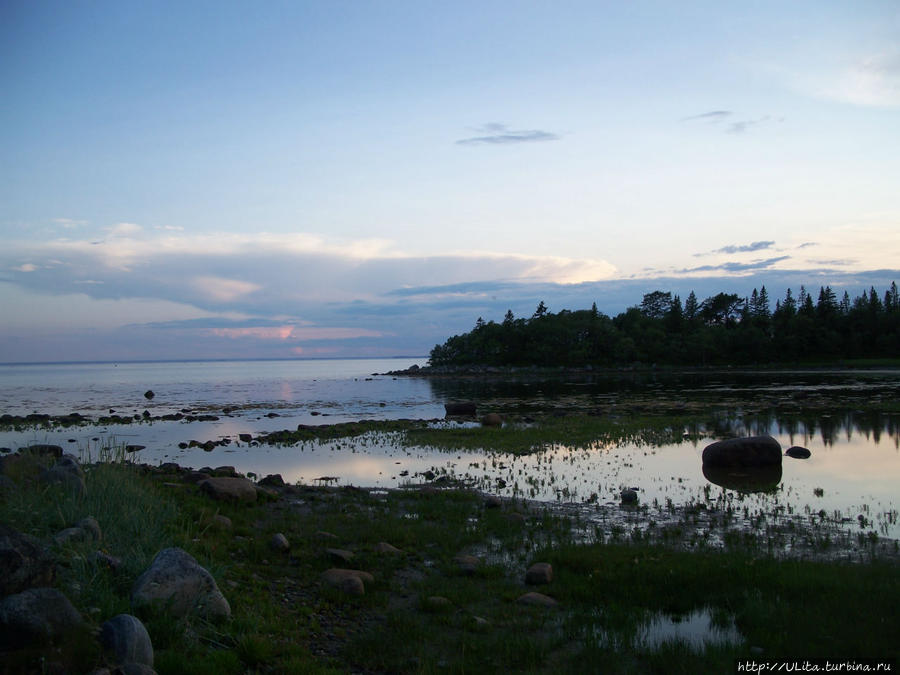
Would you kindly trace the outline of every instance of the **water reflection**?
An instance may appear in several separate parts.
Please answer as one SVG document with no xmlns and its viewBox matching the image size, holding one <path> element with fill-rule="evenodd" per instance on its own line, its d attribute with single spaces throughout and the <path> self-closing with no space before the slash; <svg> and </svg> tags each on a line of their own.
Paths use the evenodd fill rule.
<svg viewBox="0 0 900 675">
<path fill-rule="evenodd" d="M 750 468 L 717 467 L 704 464 L 702 468 L 702 473 L 707 480 L 716 485 L 740 492 L 767 492 L 771 493 L 776 491 L 782 478 L 782 469 L 781 465 Z"/>
</svg>

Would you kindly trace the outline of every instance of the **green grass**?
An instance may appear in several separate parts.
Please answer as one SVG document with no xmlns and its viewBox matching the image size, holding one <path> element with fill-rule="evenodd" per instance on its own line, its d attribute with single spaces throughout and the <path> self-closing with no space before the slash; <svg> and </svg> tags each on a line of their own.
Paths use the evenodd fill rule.
<svg viewBox="0 0 900 675">
<path fill-rule="evenodd" d="M 0 520 L 45 540 L 89 514 L 98 520 L 104 533 L 102 543 L 83 542 L 55 551 L 62 563 L 57 583 L 94 628 L 115 614 L 131 611 L 128 598 L 133 582 L 160 548 L 180 545 L 211 571 L 232 606 L 232 620 L 216 626 L 195 618 L 174 620 L 160 613 L 141 613 L 157 651 L 155 667 L 158 673 L 336 673 L 354 670 L 397 673 L 616 672 L 731 672 L 735 658 L 746 658 L 754 646 L 767 658 L 850 657 L 886 658 L 895 654 L 900 579 L 897 564 L 884 561 L 857 565 L 774 560 L 752 536 L 728 553 L 703 549 L 687 552 L 620 536 L 619 543 L 575 543 L 577 523 L 515 503 L 488 509 L 480 495 L 466 490 L 370 492 L 352 488 L 294 487 L 279 500 L 242 506 L 214 502 L 177 477 L 114 461 L 87 467 L 85 497 L 35 485 L 12 492 L 0 504 Z M 656 613 L 684 614 L 701 607 L 735 623 L 745 642 L 695 651 L 680 643 L 648 648 L 632 643 L 640 624 Z M 70 670 L 86 672 L 102 662 L 102 654 L 90 635 L 81 635 L 54 650 L 24 649 L 3 658 L 6 669 L 39 672 L 40 657 L 62 660 Z M 320 573 L 335 565 L 324 550 L 328 547 L 346 548 L 356 555 L 350 564 L 375 575 L 364 597 L 350 597 L 320 584 Z M 551 562 L 555 578 L 549 586 L 532 589 L 523 584 L 524 571 L 534 561 Z M 561 606 L 551 609 L 522 606 L 515 600 L 530 589 L 556 597 Z M 603 431 L 580 420 L 562 418 L 549 428 L 548 435 Z M 98 547 L 122 559 L 122 568 L 116 573 L 92 563 L 91 555 Z M 463 575 L 453 557 L 461 553 L 478 555 L 483 562 L 473 575 Z M 267 542 L 278 531 L 292 543 L 289 555 L 272 551 Z M 226 531 L 210 524 L 216 512 L 231 518 L 234 527 Z M 375 547 L 384 540 L 403 550 L 401 555 L 378 554 Z M 449 607 L 428 601 L 431 596 L 448 598 Z M 509 517 L 514 510 L 527 519 Z"/>
</svg>

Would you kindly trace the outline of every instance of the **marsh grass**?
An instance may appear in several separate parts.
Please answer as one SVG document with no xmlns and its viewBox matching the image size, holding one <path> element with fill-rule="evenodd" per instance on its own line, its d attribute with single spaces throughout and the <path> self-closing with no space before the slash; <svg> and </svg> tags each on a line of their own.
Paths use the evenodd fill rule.
<svg viewBox="0 0 900 675">
<path fill-rule="evenodd" d="M 879 561 L 854 565 L 773 559 L 761 537 L 741 539 L 730 551 L 716 551 L 699 541 L 691 553 L 673 547 L 696 528 L 695 514 L 686 513 L 679 533 L 671 533 L 672 546 L 659 545 L 664 529 L 650 537 L 616 525 L 586 524 L 524 501 L 508 500 L 499 508 L 488 508 L 481 494 L 466 489 L 369 491 L 346 487 L 289 486 L 278 500 L 246 506 L 211 501 L 177 475 L 135 465 L 109 447 L 104 462 L 85 466 L 87 490 L 83 497 L 36 485 L 10 493 L 0 505 L 0 517 L 18 529 L 48 541 L 53 534 L 89 515 L 97 518 L 103 531 L 102 542 L 78 542 L 55 550 L 62 563 L 57 583 L 94 628 L 119 612 L 131 612 L 128 597 L 134 580 L 162 547 L 182 546 L 212 573 L 232 606 L 232 620 L 216 626 L 197 619 L 174 620 L 161 613 L 141 613 L 155 646 L 157 673 L 329 673 L 355 671 L 400 673 L 613 672 L 727 672 L 755 646 L 768 657 L 853 656 L 882 658 L 894 654 L 900 585 L 897 564 Z M 658 613 L 681 615 L 705 607 L 722 622 L 733 619 L 745 641 L 696 649 L 677 642 L 650 647 L 635 643 L 641 625 Z M 363 597 L 349 597 L 320 583 L 320 574 L 335 564 L 326 552 L 330 546 L 354 552 L 350 566 L 373 573 L 375 580 Z M 26 671 L 45 655 L 85 672 L 103 660 L 95 641 L 87 637 L 50 654 L 21 651 L 14 662 Z M 553 564 L 554 582 L 537 590 L 523 584 L 524 572 L 536 560 Z M 558 608 L 535 608 L 516 603 L 529 589 L 543 592 L 561 602 Z M 483 560 L 473 574 L 463 574 L 454 557 L 471 553 Z M 93 562 L 97 548 L 123 560 L 116 572 Z M 279 531 L 292 543 L 289 554 L 272 551 L 267 541 Z M 401 554 L 380 554 L 375 547 L 383 540 L 402 550 Z M 217 513 L 232 519 L 232 529 L 216 528 L 213 518 Z M 569 434 L 564 419 L 552 434 Z M 432 596 L 446 597 L 450 604 L 431 604 Z"/>
</svg>

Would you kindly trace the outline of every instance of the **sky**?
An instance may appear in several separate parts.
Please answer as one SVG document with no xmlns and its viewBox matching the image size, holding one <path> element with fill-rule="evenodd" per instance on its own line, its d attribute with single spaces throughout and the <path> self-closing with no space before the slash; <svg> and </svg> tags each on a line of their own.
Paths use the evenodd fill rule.
<svg viewBox="0 0 900 675">
<path fill-rule="evenodd" d="M 0 15 L 0 362 L 190 358 L 299 358 L 423 355 L 448 337 L 471 329 L 478 317 L 500 321 L 508 308 L 526 318 L 542 300 L 551 311 L 597 307 L 612 317 L 656 289 L 703 298 L 723 290 L 744 295 L 765 284 L 774 303 L 788 287 L 831 285 L 854 296 L 873 285 L 881 293 L 900 276 L 900 4 L 893 0 L 761 2 L 502 2 L 356 1 L 182 2 L 2 0 Z"/>
</svg>

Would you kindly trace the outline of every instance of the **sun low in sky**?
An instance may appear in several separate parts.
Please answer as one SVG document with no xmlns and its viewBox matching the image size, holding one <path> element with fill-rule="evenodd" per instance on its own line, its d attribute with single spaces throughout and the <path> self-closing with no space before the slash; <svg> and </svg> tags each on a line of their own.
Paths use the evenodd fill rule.
<svg viewBox="0 0 900 675">
<path fill-rule="evenodd" d="M 553 311 L 591 307 L 614 315 L 653 290 L 741 293 L 766 284 L 773 302 L 789 287 L 826 285 L 856 293 L 900 280 L 900 10 L 893 0 L 766 2 L 437 2 L 402 1 L 70 3 L 9 0 L 0 5 L 0 340 L 0 362 L 86 359 L 417 355 L 484 319 L 529 315 L 541 300 Z"/>
</svg>

